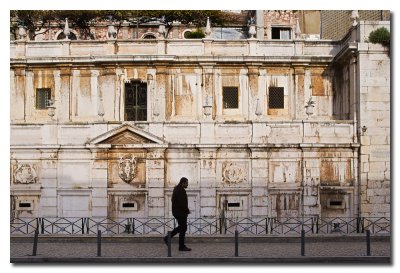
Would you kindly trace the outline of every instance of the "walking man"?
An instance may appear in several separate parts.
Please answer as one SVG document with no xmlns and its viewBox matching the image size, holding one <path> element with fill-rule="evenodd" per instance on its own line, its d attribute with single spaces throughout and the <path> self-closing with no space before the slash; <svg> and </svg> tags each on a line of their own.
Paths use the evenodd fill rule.
<svg viewBox="0 0 400 273">
<path fill-rule="evenodd" d="M 185 190 L 188 186 L 188 180 L 186 177 L 182 177 L 178 185 L 174 188 L 171 200 L 172 200 L 172 212 L 173 216 L 177 219 L 178 225 L 175 229 L 172 230 L 171 234 L 171 238 L 179 232 L 179 251 L 190 251 L 192 250 L 185 245 L 185 235 L 187 228 L 187 218 L 190 213 L 188 206 L 188 200 L 187 195 Z M 167 245 L 167 236 L 164 237 L 164 241 Z"/>
</svg>

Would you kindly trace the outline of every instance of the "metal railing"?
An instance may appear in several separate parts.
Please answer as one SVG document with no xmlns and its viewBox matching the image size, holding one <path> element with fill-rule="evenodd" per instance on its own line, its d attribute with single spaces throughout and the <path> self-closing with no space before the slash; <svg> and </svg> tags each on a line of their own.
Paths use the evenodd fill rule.
<svg viewBox="0 0 400 273">
<path fill-rule="evenodd" d="M 390 235 L 391 229 L 390 217 L 369 217 L 343 218 L 339 217 L 333 218 L 321 218 L 317 217 L 299 218 L 295 217 L 285 218 L 267 217 L 269 218 L 189 218 L 187 234 L 196 235 L 234 234 L 236 230 L 239 234 L 252 235 L 300 235 L 302 230 L 307 234 L 324 234 L 341 233 L 345 234 L 364 233 L 367 229 L 373 234 L 386 234 Z M 114 218 L 61 218 L 41 217 L 39 218 L 13 218 L 10 222 L 10 235 L 27 235 L 34 234 L 35 230 L 38 230 L 40 234 L 57 235 L 97 235 L 99 230 L 104 235 L 130 234 L 143 235 L 159 235 L 164 234 L 176 227 L 177 223 L 175 219 L 171 218 L 122 218 L 118 219 Z"/>
</svg>

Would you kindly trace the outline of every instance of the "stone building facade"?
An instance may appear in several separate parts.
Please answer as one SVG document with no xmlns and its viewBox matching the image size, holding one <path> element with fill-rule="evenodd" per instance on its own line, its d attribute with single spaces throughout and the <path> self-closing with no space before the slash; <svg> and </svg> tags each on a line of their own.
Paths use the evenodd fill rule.
<svg viewBox="0 0 400 273">
<path fill-rule="evenodd" d="M 390 59 L 387 48 L 364 42 L 370 31 L 381 26 L 390 28 L 389 21 L 375 22 L 361 21 L 340 41 L 323 40 L 311 41 L 291 37 L 287 40 L 220 40 L 207 38 L 198 40 L 166 39 L 147 39 L 137 40 L 118 38 L 106 40 L 53 40 L 27 41 L 23 38 L 10 42 L 11 120 L 10 168 L 11 212 L 13 217 L 99 217 L 122 218 L 172 217 L 170 200 L 173 188 L 183 175 L 189 179 L 188 195 L 192 218 L 235 217 L 371 217 L 390 216 Z"/>
</svg>

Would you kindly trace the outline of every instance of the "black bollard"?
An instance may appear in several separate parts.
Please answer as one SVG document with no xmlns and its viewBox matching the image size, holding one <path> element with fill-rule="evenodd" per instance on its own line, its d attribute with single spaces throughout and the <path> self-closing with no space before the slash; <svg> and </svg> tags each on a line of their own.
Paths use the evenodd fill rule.
<svg viewBox="0 0 400 273">
<path fill-rule="evenodd" d="M 100 257 L 101 257 L 101 232 L 102 231 L 98 230 L 97 237 L 97 256 Z"/>
<path fill-rule="evenodd" d="M 235 230 L 235 257 L 236 257 L 240 256 L 238 254 L 238 242 L 239 244 L 238 239 L 238 232 L 239 231 Z"/>
<path fill-rule="evenodd" d="M 38 239 L 39 230 L 37 229 L 36 228 L 34 235 L 33 251 L 32 256 L 36 256 L 37 251 Z"/>
<path fill-rule="evenodd" d="M 168 257 L 172 257 L 171 252 L 171 231 L 168 231 L 167 236 L 168 252 Z"/>
<path fill-rule="evenodd" d="M 367 251 L 367 256 L 371 256 L 370 241 L 370 230 L 366 230 L 366 235 Z"/>
<path fill-rule="evenodd" d="M 301 256 L 305 256 L 305 232 L 302 228 L 301 233 Z"/>
</svg>

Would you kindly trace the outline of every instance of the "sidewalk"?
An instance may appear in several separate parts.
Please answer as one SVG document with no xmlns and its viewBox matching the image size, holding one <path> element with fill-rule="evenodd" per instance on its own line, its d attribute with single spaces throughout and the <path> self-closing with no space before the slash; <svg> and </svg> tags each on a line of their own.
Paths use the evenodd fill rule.
<svg viewBox="0 0 400 273">
<path fill-rule="evenodd" d="M 174 238 L 172 242 L 171 257 L 168 257 L 168 249 L 161 237 L 147 236 L 138 237 L 134 236 L 102 237 L 101 257 L 97 256 L 98 247 L 96 237 L 82 236 L 67 237 L 63 236 L 39 236 L 37 255 L 32 257 L 33 243 L 33 237 L 11 237 L 11 263 L 41 263 L 45 262 L 80 263 L 96 263 L 100 262 L 109 263 L 210 263 L 323 263 L 390 263 L 391 248 L 390 237 L 384 236 L 371 236 L 371 256 L 367 256 L 365 236 L 354 235 L 340 236 L 323 236 L 314 236 L 306 237 L 305 246 L 305 256 L 301 256 L 301 250 L 300 237 L 239 237 L 238 257 L 235 257 L 235 244 L 234 237 L 221 236 L 203 237 L 187 236 L 187 245 L 193 250 L 189 252 L 178 252 L 178 239 Z"/>
</svg>

